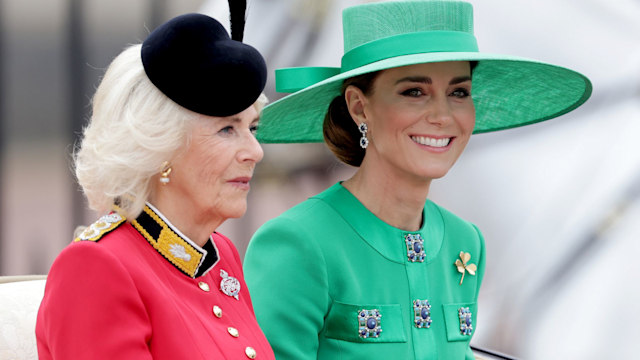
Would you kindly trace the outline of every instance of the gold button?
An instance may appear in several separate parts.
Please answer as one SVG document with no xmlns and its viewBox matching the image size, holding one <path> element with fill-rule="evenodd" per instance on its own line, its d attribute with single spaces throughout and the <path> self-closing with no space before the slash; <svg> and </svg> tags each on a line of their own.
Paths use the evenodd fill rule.
<svg viewBox="0 0 640 360">
<path fill-rule="evenodd" d="M 221 318 L 222 316 L 222 310 L 219 306 L 215 305 L 213 307 L 213 312 L 214 314 L 217 318 Z"/>
<path fill-rule="evenodd" d="M 245 353 L 247 357 L 251 359 L 255 359 L 257 355 L 257 354 L 254 348 L 250 347 L 248 347 L 245 349 Z"/>
<path fill-rule="evenodd" d="M 228 327 L 228 333 L 232 336 L 237 338 L 238 336 L 239 338 L 239 333 L 237 329 L 232 327 Z"/>
<path fill-rule="evenodd" d="M 198 285 L 202 291 L 209 292 L 210 290 L 210 288 L 208 284 L 204 282 L 199 282 Z"/>
</svg>

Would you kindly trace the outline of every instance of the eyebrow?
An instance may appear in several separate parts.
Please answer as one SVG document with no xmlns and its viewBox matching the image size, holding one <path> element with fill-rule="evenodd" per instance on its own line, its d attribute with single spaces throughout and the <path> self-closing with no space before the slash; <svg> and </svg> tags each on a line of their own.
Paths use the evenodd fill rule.
<svg viewBox="0 0 640 360">
<path fill-rule="evenodd" d="M 432 84 L 432 80 L 430 77 L 422 76 L 409 76 L 400 79 L 396 81 L 396 85 L 402 82 L 415 82 L 419 83 Z M 462 76 L 454 77 L 449 83 L 449 85 L 453 85 L 461 83 L 467 81 L 471 81 L 471 76 L 466 75 Z"/>
<path fill-rule="evenodd" d="M 232 123 L 238 123 L 242 122 L 242 119 L 236 116 L 230 118 L 227 118 L 225 121 Z M 258 116 L 251 120 L 251 124 L 252 123 L 259 121 L 260 117 Z"/>
</svg>

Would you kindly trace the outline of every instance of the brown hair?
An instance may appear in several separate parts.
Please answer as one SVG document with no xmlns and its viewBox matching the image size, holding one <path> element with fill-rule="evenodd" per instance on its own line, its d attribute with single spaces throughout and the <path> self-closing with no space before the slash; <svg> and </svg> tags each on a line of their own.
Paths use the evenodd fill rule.
<svg viewBox="0 0 640 360">
<path fill-rule="evenodd" d="M 331 102 L 326 113 L 323 125 L 323 133 L 325 141 L 330 149 L 339 160 L 349 165 L 359 167 L 365 155 L 365 149 L 361 148 L 359 142 L 361 135 L 356 124 L 350 114 L 348 110 L 345 98 L 345 91 L 347 87 L 353 85 L 362 91 L 366 96 L 370 96 L 373 90 L 373 84 L 380 71 L 361 75 L 346 79 L 341 88 L 341 95 L 334 98 Z"/>
<path fill-rule="evenodd" d="M 346 79 L 343 83 L 341 89 L 341 95 L 336 97 L 331 101 L 324 119 L 323 126 L 323 135 L 328 147 L 340 161 L 352 166 L 359 167 L 361 164 L 365 154 L 365 149 L 361 148 L 359 140 L 362 135 L 348 110 L 345 98 L 345 91 L 348 86 L 352 85 L 360 89 L 365 96 L 370 96 L 373 91 L 373 83 L 382 70 L 365 74 Z M 470 61 L 471 74 L 478 64 L 478 61 Z"/>
</svg>

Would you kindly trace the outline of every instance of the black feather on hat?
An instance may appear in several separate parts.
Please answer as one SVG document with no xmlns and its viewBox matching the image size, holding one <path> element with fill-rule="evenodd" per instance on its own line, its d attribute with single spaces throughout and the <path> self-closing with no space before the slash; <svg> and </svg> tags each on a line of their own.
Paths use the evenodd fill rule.
<svg viewBox="0 0 640 360">
<path fill-rule="evenodd" d="M 229 0 L 230 16 L 230 27 L 231 37 L 233 40 L 242 41 L 244 33 L 246 10 L 246 0 Z"/>
<path fill-rule="evenodd" d="M 254 48 L 237 40 L 232 40 L 225 29 L 217 20 L 202 14 L 191 13 L 175 17 L 153 31 L 142 44 L 141 57 L 146 74 L 153 84 L 168 97 L 185 108 L 205 115 L 222 117 L 236 114 L 244 110 L 254 103 L 262 92 L 266 82 L 266 64 L 260 53 Z M 238 12 L 238 4 L 230 5 L 234 39 L 242 39 L 244 27 L 244 10 L 247 2 L 230 0 L 230 3 L 244 3 L 241 16 Z M 241 24 L 235 19 L 242 18 Z"/>
</svg>

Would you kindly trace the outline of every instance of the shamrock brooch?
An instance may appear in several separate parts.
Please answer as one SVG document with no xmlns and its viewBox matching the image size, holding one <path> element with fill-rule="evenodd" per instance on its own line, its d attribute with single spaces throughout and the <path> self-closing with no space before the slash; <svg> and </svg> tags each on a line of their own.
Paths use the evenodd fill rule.
<svg viewBox="0 0 640 360">
<path fill-rule="evenodd" d="M 467 264 L 471 257 L 472 256 L 468 253 L 461 251 L 459 255 L 460 259 L 455 260 L 455 265 L 457 269 L 462 275 L 461 279 L 459 284 L 462 285 L 466 271 L 472 275 L 475 275 L 477 268 L 476 264 Z"/>
</svg>

